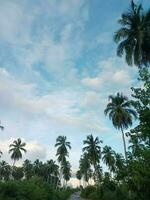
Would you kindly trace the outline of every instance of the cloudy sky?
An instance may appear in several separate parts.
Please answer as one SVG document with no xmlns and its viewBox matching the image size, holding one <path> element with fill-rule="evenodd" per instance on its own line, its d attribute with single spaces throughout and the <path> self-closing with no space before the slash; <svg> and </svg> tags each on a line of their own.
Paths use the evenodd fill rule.
<svg viewBox="0 0 150 200">
<path fill-rule="evenodd" d="M 44 160 L 52 158 L 56 159 L 55 155 L 56 151 L 54 146 L 57 135 L 66 135 L 72 146 L 72 150 L 70 154 L 70 160 L 74 171 L 78 166 L 78 162 L 82 147 L 82 141 L 87 135 L 92 133 L 104 141 L 103 145 L 111 145 L 116 151 L 121 152 L 123 151 L 121 138 L 119 132 L 115 130 L 103 113 L 107 100 L 108 94 L 114 94 L 118 91 L 122 91 L 125 95 L 130 95 L 129 87 L 137 85 L 137 72 L 136 68 L 128 67 L 122 59 L 116 57 L 116 46 L 113 41 L 113 34 L 118 27 L 117 20 L 120 16 L 122 12 L 128 8 L 129 0 L 55 0 L 0 0 L 0 118 L 2 123 L 5 127 L 4 131 L 0 133 L 0 149 L 4 152 L 3 159 L 9 161 L 9 157 L 7 153 L 9 144 L 15 139 L 19 137 L 26 141 L 28 153 L 23 157 L 33 160 L 37 158 Z M 150 5 L 149 0 L 142 0 L 144 6 Z"/>
</svg>

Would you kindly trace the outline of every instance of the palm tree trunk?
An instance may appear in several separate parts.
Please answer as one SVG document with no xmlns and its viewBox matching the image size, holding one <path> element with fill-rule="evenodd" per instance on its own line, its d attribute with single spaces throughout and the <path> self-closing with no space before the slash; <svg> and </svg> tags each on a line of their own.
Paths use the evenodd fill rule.
<svg viewBox="0 0 150 200">
<path fill-rule="evenodd" d="M 12 167 L 14 168 L 16 160 L 14 160 Z"/>
<path fill-rule="evenodd" d="M 125 137 L 122 126 L 121 125 L 122 138 L 123 140 L 124 150 L 126 162 L 127 162 L 127 153 L 126 146 Z"/>
<path fill-rule="evenodd" d="M 16 162 L 15 158 L 14 160 L 11 171 L 11 179 L 13 179 L 12 173 L 13 175 L 14 167 Z"/>
</svg>

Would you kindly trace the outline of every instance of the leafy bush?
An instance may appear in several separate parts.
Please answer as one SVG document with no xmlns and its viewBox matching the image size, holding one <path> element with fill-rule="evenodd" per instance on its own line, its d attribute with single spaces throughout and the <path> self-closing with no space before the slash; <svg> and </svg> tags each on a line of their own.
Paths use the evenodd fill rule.
<svg viewBox="0 0 150 200">
<path fill-rule="evenodd" d="M 81 193 L 81 197 L 86 198 L 88 198 L 90 194 L 95 192 L 96 191 L 96 187 L 92 186 L 88 186 L 82 190 Z"/>
<path fill-rule="evenodd" d="M 89 186 L 83 189 L 81 193 L 81 195 L 84 199 L 85 198 L 92 200 L 110 200 L 108 199 L 115 200 L 128 200 L 128 195 L 129 193 L 127 189 L 126 185 L 115 186 L 115 183 L 113 186 L 113 183 L 110 187 L 106 187 L 106 184 L 104 183 L 102 184 L 100 185 L 102 186 L 97 187 L 97 188 L 93 186 Z M 134 198 L 132 198 L 129 200 L 134 200 Z M 109 182 L 112 183 L 112 181 Z"/>
<path fill-rule="evenodd" d="M 9 181 L 2 183 L 1 181 L 0 186 L 0 200 L 66 200 L 70 196 L 72 191 L 69 189 L 58 191 L 57 191 L 51 187 L 49 186 L 51 185 L 46 184 L 39 178 L 34 178 L 28 181 L 26 180 L 20 181 Z"/>
</svg>

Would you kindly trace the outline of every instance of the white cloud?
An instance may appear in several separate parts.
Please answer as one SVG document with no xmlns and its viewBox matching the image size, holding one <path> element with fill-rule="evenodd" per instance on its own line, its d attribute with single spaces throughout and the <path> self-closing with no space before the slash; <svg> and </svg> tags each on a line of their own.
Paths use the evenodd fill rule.
<svg viewBox="0 0 150 200">
<path fill-rule="evenodd" d="M 96 76 L 94 77 L 85 77 L 81 80 L 82 84 L 91 88 L 95 90 L 104 91 L 113 91 L 114 88 L 116 91 L 121 89 L 123 90 L 127 88 L 125 87 L 130 87 L 130 86 L 134 80 L 134 79 L 137 74 L 137 70 L 132 68 L 131 68 L 118 59 L 116 58 L 109 58 L 106 60 L 99 61 L 98 66 L 99 70 Z"/>
<path fill-rule="evenodd" d="M 68 127 L 66 126 L 77 128 L 88 131 L 92 130 L 100 131 L 106 128 L 99 124 L 98 119 L 95 119 L 93 111 L 91 114 L 90 108 L 96 108 L 97 105 L 101 103 L 101 99 L 96 93 L 92 92 L 88 92 L 84 94 L 84 93 L 71 90 L 67 91 L 54 91 L 46 95 L 39 96 L 35 94 L 36 89 L 35 85 L 25 84 L 16 80 L 12 77 L 5 70 L 6 77 L 4 74 L 3 69 L 1 72 L 2 75 L 0 79 L 0 85 L 5 87 L 0 87 L 0 93 L 1 97 L 0 102 L 0 106 L 1 110 L 11 114 L 15 113 L 14 119 L 18 119 L 21 115 L 25 122 L 32 119 L 36 120 L 40 117 L 44 120 L 46 119 L 51 121 L 51 125 L 54 126 L 58 123 L 60 127 Z"/>
<path fill-rule="evenodd" d="M 19 166 L 23 161 L 23 160 L 28 159 L 32 161 L 37 160 L 35 159 L 45 160 L 46 156 L 46 149 L 43 145 L 39 143 L 35 140 L 29 141 L 27 141 L 21 138 L 22 142 L 26 142 L 26 144 L 25 148 L 27 151 L 27 153 L 22 152 L 23 157 L 18 163 Z M 9 149 L 9 145 L 13 143 L 14 140 L 16 140 L 16 138 L 9 138 L 11 139 L 6 139 L 2 141 L 0 141 L 0 148 L 3 153 L 2 158 L 0 159 L 2 159 L 9 163 L 13 163 L 12 162 L 10 157 L 12 155 L 8 153 Z"/>
<path fill-rule="evenodd" d="M 82 83 L 86 85 L 87 86 L 94 88 L 96 88 L 100 87 L 101 81 L 100 77 L 95 77 L 93 78 L 87 77 L 82 79 Z"/>
<path fill-rule="evenodd" d="M 131 77 L 128 70 L 118 70 L 120 71 L 116 71 L 113 76 L 112 79 L 116 82 L 120 84 L 127 84 L 131 81 Z"/>
</svg>

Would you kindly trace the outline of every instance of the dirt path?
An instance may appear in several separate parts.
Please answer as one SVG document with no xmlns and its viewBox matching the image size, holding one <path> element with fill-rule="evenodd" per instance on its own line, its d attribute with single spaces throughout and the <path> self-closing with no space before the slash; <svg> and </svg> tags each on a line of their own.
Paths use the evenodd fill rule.
<svg viewBox="0 0 150 200">
<path fill-rule="evenodd" d="M 76 193 L 75 193 L 71 196 L 69 200 L 83 200 L 80 196 L 78 192 Z"/>
</svg>

